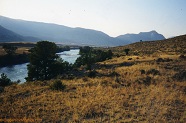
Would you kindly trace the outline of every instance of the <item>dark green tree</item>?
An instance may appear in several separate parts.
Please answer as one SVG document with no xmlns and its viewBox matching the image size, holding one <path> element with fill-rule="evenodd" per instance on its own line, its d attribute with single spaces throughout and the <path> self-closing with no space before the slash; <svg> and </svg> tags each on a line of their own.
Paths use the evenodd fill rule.
<svg viewBox="0 0 186 123">
<path fill-rule="evenodd" d="M 125 49 L 124 51 L 126 54 L 127 56 L 129 53 L 130 49 Z"/>
<path fill-rule="evenodd" d="M 94 55 L 95 56 L 91 51 L 90 49 L 90 51 L 86 49 L 87 50 L 81 50 L 80 48 L 80 52 L 81 56 L 78 58 L 77 59 L 74 65 L 77 67 L 81 66 L 82 65 L 86 65 L 86 69 L 89 70 L 91 70 L 91 67 L 92 65 L 95 61 Z"/>
<path fill-rule="evenodd" d="M 28 74 L 27 81 L 42 80 L 48 80 L 53 78 L 59 74 L 62 73 L 62 69 L 65 67 L 63 63 L 56 59 L 59 59 L 59 57 L 60 56 L 56 55 L 57 48 L 56 44 L 51 42 L 45 41 L 41 41 L 36 44 L 36 46 L 29 52 L 31 52 L 29 57 L 30 61 L 30 62 L 27 68 L 28 70 Z"/>
<path fill-rule="evenodd" d="M 4 87 L 9 85 L 12 84 L 11 80 L 3 73 L 2 72 L 0 79 L 0 86 Z"/>
<path fill-rule="evenodd" d="M 90 52 L 86 54 L 85 55 L 85 64 L 87 65 L 86 69 L 89 70 L 93 69 L 92 68 L 92 64 L 94 63 L 94 57 L 92 53 Z"/>
<path fill-rule="evenodd" d="M 88 46 L 83 46 L 85 47 L 80 47 L 80 49 L 79 54 L 82 55 L 83 54 L 92 52 L 93 48 Z"/>
<path fill-rule="evenodd" d="M 4 46 L 3 44 L 3 48 L 7 54 L 8 55 L 14 55 L 16 50 L 17 50 L 17 47 L 15 47 L 9 44 L 5 44 Z"/>
<path fill-rule="evenodd" d="M 97 63 L 95 62 L 99 62 L 112 58 L 113 54 L 111 50 L 105 51 L 103 51 L 99 49 L 93 49 L 92 47 L 86 46 L 85 47 L 81 47 L 80 50 L 79 54 L 82 55 L 78 58 L 77 59 L 74 65 L 76 67 L 78 67 L 82 65 L 86 65 L 86 69 L 89 70 L 93 69 L 92 68 L 92 64 Z"/>
</svg>

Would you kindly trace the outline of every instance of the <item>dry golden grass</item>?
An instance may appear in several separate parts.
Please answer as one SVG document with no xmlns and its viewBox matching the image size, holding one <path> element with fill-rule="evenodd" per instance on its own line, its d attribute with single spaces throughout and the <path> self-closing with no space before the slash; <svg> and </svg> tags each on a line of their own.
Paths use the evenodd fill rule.
<svg viewBox="0 0 186 123">
<path fill-rule="evenodd" d="M 29 82 L 17 85 L 16 84 L 6 87 L 5 88 L 4 92 L 0 93 L 0 120 L 11 119 L 35 119 L 35 122 L 113 122 L 121 122 L 128 123 L 139 122 L 143 123 L 156 122 L 168 123 L 166 122 L 181 123 L 186 123 L 186 79 L 182 76 L 183 80 L 180 80 L 174 76 L 175 74 L 186 70 L 186 60 L 178 57 L 184 53 L 176 52 L 165 52 L 160 55 L 157 51 L 150 55 L 144 53 L 139 56 L 131 54 L 128 56 L 113 57 L 115 58 L 102 62 L 98 63 L 93 67 L 97 73 L 96 78 L 82 77 L 76 77 L 70 80 L 66 79 L 60 79 L 66 85 L 66 89 L 63 91 L 54 91 L 49 88 L 50 83 L 56 80 L 54 80 L 39 82 Z M 162 62 L 157 62 L 157 58 L 168 58 L 173 60 Z M 127 59 L 132 58 L 131 61 Z"/>
<path fill-rule="evenodd" d="M 20 118 L 33 119 L 42 119 L 42 122 L 184 122 L 186 121 L 186 81 L 180 82 L 173 81 L 168 75 L 173 76 L 176 72 L 172 70 L 165 72 L 164 68 L 160 66 L 165 64 L 158 64 L 148 62 L 144 62 L 125 67 L 121 66 L 116 67 L 112 70 L 104 68 L 97 69 L 97 72 L 106 75 L 101 77 L 91 78 L 86 77 L 84 78 L 76 78 L 72 80 L 61 80 L 68 87 L 63 91 L 51 91 L 48 83 L 56 80 L 54 80 L 43 82 L 27 83 L 6 87 L 4 92 L 0 94 L 0 106 L 1 112 L 0 117 L 5 119 L 14 118 L 22 119 Z M 160 71 L 161 75 L 150 75 L 154 82 L 148 86 L 142 83 L 139 83 L 135 80 L 144 79 L 147 75 L 141 75 L 140 71 L 142 68 L 146 71 L 152 69 L 156 69 Z M 119 73 L 119 76 L 106 76 L 113 72 Z"/>
<path fill-rule="evenodd" d="M 29 53 L 29 50 L 32 48 L 30 47 L 19 47 L 16 51 L 17 54 Z"/>
<path fill-rule="evenodd" d="M 32 84 L 13 85 L 9 87 L 5 88 L 5 92 L 2 93 L 0 97 L 1 103 L 1 115 L 0 113 L 1 118 L 15 118 L 42 119 L 42 122 L 186 122 L 186 112 L 185 107 L 186 102 L 185 93 L 178 89 L 183 86 L 185 89 L 186 85 L 185 84 L 181 86 L 175 82 L 176 83 L 171 83 L 161 82 L 160 84 L 147 86 L 134 84 L 130 86 L 126 87 L 113 87 L 108 85 L 104 87 L 102 84 L 88 85 L 77 84 L 72 88 L 68 85 L 68 90 L 62 92 L 58 91 L 52 91 L 46 86 L 40 86 Z"/>
</svg>

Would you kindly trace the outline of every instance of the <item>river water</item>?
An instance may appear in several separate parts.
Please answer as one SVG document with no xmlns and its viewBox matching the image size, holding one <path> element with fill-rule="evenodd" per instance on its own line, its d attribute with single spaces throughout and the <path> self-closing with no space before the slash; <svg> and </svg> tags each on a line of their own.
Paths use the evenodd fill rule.
<svg viewBox="0 0 186 123">
<path fill-rule="evenodd" d="M 24 82 L 26 81 L 25 78 L 26 76 L 27 78 L 27 72 L 28 74 L 27 68 L 27 64 L 29 63 L 26 63 L 22 64 L 10 66 L 8 66 L 6 67 L 0 68 L 0 74 L 5 73 L 9 79 L 10 78 L 13 81 L 21 80 L 19 81 Z M 60 52 L 62 53 L 57 53 L 63 60 L 73 64 L 75 61 L 79 56 L 79 49 L 73 49 L 69 51 Z"/>
</svg>

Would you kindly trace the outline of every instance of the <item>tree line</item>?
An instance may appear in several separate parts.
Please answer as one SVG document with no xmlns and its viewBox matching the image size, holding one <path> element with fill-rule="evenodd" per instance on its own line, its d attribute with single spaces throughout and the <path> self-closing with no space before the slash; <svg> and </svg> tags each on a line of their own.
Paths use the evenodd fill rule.
<svg viewBox="0 0 186 123">
<path fill-rule="evenodd" d="M 59 57 L 56 53 L 57 52 L 61 50 L 55 43 L 47 41 L 39 41 L 31 50 L 30 48 L 30 52 L 28 55 L 28 59 L 29 63 L 27 67 L 28 71 L 28 77 L 25 79 L 28 81 L 45 80 L 49 80 L 65 73 L 67 73 L 75 68 L 77 68 L 83 65 L 84 67 L 85 65 L 87 70 L 91 70 L 94 63 L 99 62 L 112 58 L 113 54 L 111 50 L 105 51 L 104 51 L 97 49 L 92 49 L 94 48 L 88 46 L 82 47 L 80 47 L 80 51 L 79 52 L 80 56 L 76 61 L 74 64 L 70 64 Z M 3 47 L 7 54 L 8 55 L 6 55 L 8 59 L 15 56 L 15 52 L 17 48 L 12 46 L 5 46 Z M 69 51 L 69 47 L 65 47 L 66 51 L 68 49 Z M 5 80 L 4 78 L 2 81 Z"/>
<path fill-rule="evenodd" d="M 91 70 L 92 68 L 91 69 L 92 64 L 96 63 L 97 62 L 106 61 L 104 60 L 111 59 L 113 55 L 113 54 L 111 50 L 106 51 L 93 49 L 92 47 L 86 46 L 84 47 L 80 47 L 80 52 L 78 53 L 82 56 L 78 58 L 77 59 L 74 65 L 75 67 L 79 67 L 83 65 L 86 65 L 87 70 Z"/>
<path fill-rule="evenodd" d="M 80 56 L 73 65 L 68 63 L 69 62 L 64 61 L 57 55 L 56 54 L 57 47 L 55 43 L 50 42 L 46 41 L 39 41 L 34 48 L 30 50 L 30 57 L 29 55 L 30 62 L 28 65 L 28 76 L 26 79 L 27 81 L 44 80 L 48 80 L 53 78 L 64 73 L 66 73 L 70 71 L 74 68 L 77 68 L 82 65 L 86 65 L 87 70 L 91 70 L 91 66 L 96 62 L 104 61 L 104 60 L 112 58 L 112 54 L 111 50 L 105 51 L 100 50 L 96 50 L 89 46 L 81 47 L 79 52 Z"/>
<path fill-rule="evenodd" d="M 28 55 L 24 53 L 22 54 L 16 54 L 17 47 L 14 46 L 10 44 L 6 44 L 2 46 L 2 47 L 6 53 L 5 55 L 0 56 L 0 67 L 10 66 L 11 65 L 20 64 L 24 63 L 29 62 L 29 60 Z"/>
</svg>

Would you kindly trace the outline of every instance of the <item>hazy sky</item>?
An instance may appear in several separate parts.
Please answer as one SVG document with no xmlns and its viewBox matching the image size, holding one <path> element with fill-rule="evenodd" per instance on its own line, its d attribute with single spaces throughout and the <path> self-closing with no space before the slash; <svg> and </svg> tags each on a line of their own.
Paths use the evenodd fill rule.
<svg viewBox="0 0 186 123">
<path fill-rule="evenodd" d="M 162 34 L 167 38 L 168 37 L 179 35 L 186 34 L 186 0 L 0 0 L 0 15 L 12 18 L 43 22 L 54 23 L 71 27 L 79 27 L 93 29 L 105 32 L 107 34 L 114 37 L 122 34 L 131 33 L 136 33 L 154 30 Z"/>
</svg>

